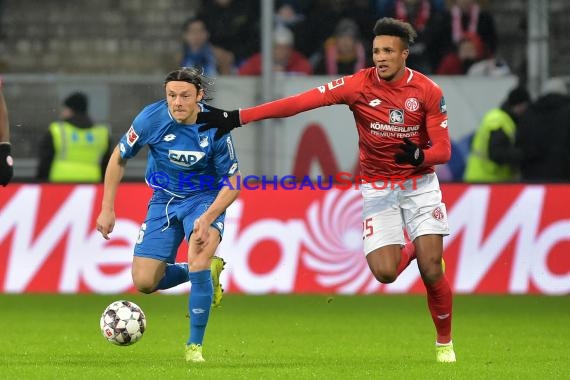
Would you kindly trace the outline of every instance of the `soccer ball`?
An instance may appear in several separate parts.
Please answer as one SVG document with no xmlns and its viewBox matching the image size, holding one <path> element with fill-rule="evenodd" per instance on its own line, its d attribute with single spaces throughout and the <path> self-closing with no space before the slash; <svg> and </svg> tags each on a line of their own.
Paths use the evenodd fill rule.
<svg viewBox="0 0 570 380">
<path fill-rule="evenodd" d="M 100 326 L 103 336 L 110 342 L 117 345 L 124 346 L 133 344 L 140 340 L 146 328 L 146 318 L 141 308 L 133 302 L 124 300 L 120 300 L 112 303 L 105 309 L 100 318 Z"/>
</svg>

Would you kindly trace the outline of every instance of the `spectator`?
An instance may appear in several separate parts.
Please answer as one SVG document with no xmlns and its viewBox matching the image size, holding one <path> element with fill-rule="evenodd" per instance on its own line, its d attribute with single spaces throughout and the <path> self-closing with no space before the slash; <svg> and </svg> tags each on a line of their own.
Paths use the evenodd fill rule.
<svg viewBox="0 0 570 380">
<path fill-rule="evenodd" d="M 533 103 L 521 117 L 517 131 L 516 145 L 522 150 L 522 159 L 520 167 L 522 180 L 535 182 L 546 181 L 570 181 L 570 99 L 565 82 L 561 79 L 550 79 L 543 86 L 540 97 Z"/>
<path fill-rule="evenodd" d="M 274 32 L 274 43 L 273 50 L 274 72 L 281 72 L 289 74 L 297 74 L 308 75 L 312 74 L 312 67 L 309 61 L 299 52 L 294 49 L 294 39 L 293 34 L 289 29 L 279 25 Z M 260 75 L 262 71 L 262 57 L 261 53 L 256 53 L 245 61 L 238 70 L 238 75 Z"/>
<path fill-rule="evenodd" d="M 334 36 L 330 37 L 325 43 L 318 62 L 315 68 L 315 74 L 326 75 L 345 75 L 352 74 L 364 68 L 367 64 L 365 48 L 359 38 L 360 34 L 358 26 L 353 20 L 347 19 L 342 19 L 337 25 Z"/>
<path fill-rule="evenodd" d="M 481 39 L 485 48 L 484 53 L 484 57 L 495 55 L 497 44 L 497 37 L 494 19 L 491 13 L 482 10 L 477 0 L 456 0 L 452 6 L 446 17 L 445 26 L 454 44 L 458 43 L 466 33 L 476 33 Z"/>
<path fill-rule="evenodd" d="M 307 5 L 299 12 L 303 12 L 304 20 L 297 22 L 293 25 L 289 24 L 288 27 L 293 31 L 295 38 L 295 48 L 306 57 L 314 64 L 316 64 L 320 50 L 325 40 L 334 33 L 335 24 L 340 18 L 334 8 L 335 8 L 336 1 L 332 5 L 330 1 L 320 0 L 314 0 Z"/>
<path fill-rule="evenodd" d="M 78 92 L 72 94 L 65 99 L 61 111 L 60 120 L 51 123 L 48 130 L 41 140 L 39 150 L 39 164 L 36 177 L 40 180 L 54 182 L 73 182 L 94 183 L 102 181 L 108 160 L 112 149 L 109 131 L 107 126 L 94 124 L 88 114 L 88 100 L 85 94 Z"/>
<path fill-rule="evenodd" d="M 443 22 L 444 14 L 441 10 L 436 2 L 428 0 L 396 0 L 384 5 L 384 11 L 387 12 L 387 17 L 392 17 L 412 24 L 418 34 L 416 41 L 410 48 L 410 52 L 407 61 L 407 66 L 412 69 L 417 70 L 423 73 L 430 74 L 435 71 L 443 55 L 450 50 L 451 41 L 446 33 Z"/>
<path fill-rule="evenodd" d="M 201 68 L 206 76 L 212 76 L 217 75 L 217 62 L 213 48 L 209 41 L 209 32 L 204 21 L 198 18 L 193 17 L 185 21 L 183 25 L 182 32 L 183 45 L 181 58 L 179 60 L 179 67 L 194 67 Z"/>
<path fill-rule="evenodd" d="M 275 21 L 275 27 L 282 26 L 286 27 L 293 32 L 295 44 L 295 49 L 305 56 L 308 57 L 316 52 L 317 48 L 306 51 L 305 50 L 310 43 L 309 41 L 314 38 L 316 32 L 311 35 L 314 25 L 307 25 L 308 20 L 304 13 L 309 7 L 313 6 L 311 2 L 307 4 L 294 0 L 278 0 L 276 3 L 274 19 Z"/>
<path fill-rule="evenodd" d="M 370 0 L 336 0 L 335 2 L 327 1 L 324 3 L 338 3 L 336 14 L 337 15 L 336 20 L 332 25 L 336 25 L 340 19 L 345 18 L 351 19 L 359 26 L 359 30 L 364 33 L 360 35 L 360 39 L 364 46 L 372 46 L 372 42 L 374 38 L 373 29 L 376 23 L 377 19 L 371 10 L 370 5 Z M 327 36 L 329 36 L 333 33 L 328 33 Z"/>
<path fill-rule="evenodd" d="M 298 3 L 303 5 L 301 11 L 305 16 L 305 20 L 295 25 L 292 29 L 296 37 L 295 46 L 304 56 L 308 57 L 312 64 L 316 65 L 319 59 L 319 55 L 324 43 L 330 36 L 334 34 L 336 26 L 341 19 L 346 18 L 353 20 L 359 27 L 363 34 L 360 35 L 360 39 L 364 46 L 371 46 L 373 35 L 371 32 L 376 21 L 375 15 L 370 9 L 369 0 L 306 0 Z"/>
<path fill-rule="evenodd" d="M 299 10 L 299 5 L 297 1 L 287 0 L 281 0 L 276 3 L 275 21 L 277 25 L 281 25 L 292 29 L 295 25 L 304 21 L 305 17 Z"/>
<path fill-rule="evenodd" d="M 443 58 L 436 71 L 437 75 L 463 75 L 467 74 L 472 65 L 481 60 L 484 54 L 484 46 L 478 35 L 474 33 L 465 33 L 458 45 L 456 51 L 450 52 Z"/>
<path fill-rule="evenodd" d="M 464 178 L 465 182 L 504 182 L 518 179 L 518 169 L 521 159 L 521 152 L 515 146 L 516 123 L 527 107 L 530 101 L 530 95 L 524 87 L 517 87 L 509 92 L 508 96 L 500 108 L 493 109 L 486 113 L 479 128 L 475 133 L 465 171 Z"/>
<path fill-rule="evenodd" d="M 260 49 L 259 18 L 259 10 L 257 1 L 240 0 L 203 0 L 202 9 L 198 17 L 205 21 L 207 29 L 210 33 L 210 41 L 213 46 L 218 62 L 218 66 L 220 74 L 230 74 L 244 59 Z"/>
</svg>

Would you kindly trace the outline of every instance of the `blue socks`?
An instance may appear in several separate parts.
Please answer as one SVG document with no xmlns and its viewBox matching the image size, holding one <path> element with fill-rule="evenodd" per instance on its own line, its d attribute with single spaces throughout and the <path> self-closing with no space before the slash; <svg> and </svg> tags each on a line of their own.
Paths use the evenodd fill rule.
<svg viewBox="0 0 570 380">
<path fill-rule="evenodd" d="M 209 316 L 213 295 L 213 288 L 211 274 L 211 269 L 195 272 L 189 272 L 189 277 L 191 284 L 191 289 L 189 299 L 190 329 L 190 336 L 187 342 L 187 345 L 194 344 L 202 344 L 204 337 L 205 331 Z"/>
<path fill-rule="evenodd" d="M 168 289 L 183 283 L 189 281 L 188 263 L 176 263 L 174 264 L 167 264 L 165 269 L 165 273 L 163 277 L 159 282 L 157 286 L 156 290 Z"/>
</svg>

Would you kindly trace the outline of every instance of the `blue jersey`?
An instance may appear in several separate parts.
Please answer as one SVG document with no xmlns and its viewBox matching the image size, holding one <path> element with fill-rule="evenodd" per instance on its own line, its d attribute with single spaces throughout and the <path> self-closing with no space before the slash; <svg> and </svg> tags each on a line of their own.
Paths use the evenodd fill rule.
<svg viewBox="0 0 570 380">
<path fill-rule="evenodd" d="M 135 156 L 143 145 L 149 145 L 147 167 L 145 177 L 146 182 L 154 189 L 153 199 L 184 198 L 200 193 L 211 193 L 214 197 L 224 184 L 228 184 L 227 178 L 238 172 L 238 161 L 230 133 L 214 141 L 215 128 L 202 132 L 198 132 L 199 124 L 180 124 L 170 114 L 166 100 L 162 100 L 147 106 L 137 115 L 128 131 L 121 139 L 119 145 L 121 156 L 124 160 Z M 201 111 L 207 112 L 200 103 Z"/>
</svg>

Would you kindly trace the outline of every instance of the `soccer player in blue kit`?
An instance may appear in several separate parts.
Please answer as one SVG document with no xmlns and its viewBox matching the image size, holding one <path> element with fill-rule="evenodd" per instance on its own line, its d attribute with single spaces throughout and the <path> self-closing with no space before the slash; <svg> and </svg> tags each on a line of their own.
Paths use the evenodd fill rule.
<svg viewBox="0 0 570 380">
<path fill-rule="evenodd" d="M 211 84 L 199 70 L 192 68 L 183 68 L 170 72 L 165 79 L 166 99 L 148 105 L 137 115 L 128 131 L 122 138 L 112 154 L 105 175 L 102 208 L 97 220 L 97 228 L 105 239 L 109 239 L 115 223 L 114 203 L 117 190 L 124 173 L 126 161 L 137 154 L 141 147 L 148 144 L 149 150 L 145 180 L 154 190 L 148 206 L 147 216 L 140 229 L 134 252 L 132 267 L 132 276 L 135 287 L 143 293 L 151 293 L 157 290 L 170 288 L 190 280 L 191 288 L 189 298 L 190 332 L 185 354 L 187 362 L 203 362 L 202 344 L 212 302 L 215 306 L 221 299 L 220 273 L 223 268 L 223 261 L 214 255 L 223 235 L 225 211 L 239 195 L 237 188 L 238 161 L 230 134 L 214 140 L 215 130 L 200 133 L 196 121 L 198 112 L 204 111 L 203 101 L 207 100 Z M 188 241 L 188 263 L 174 263 L 178 248 L 184 238 Z"/>
</svg>

